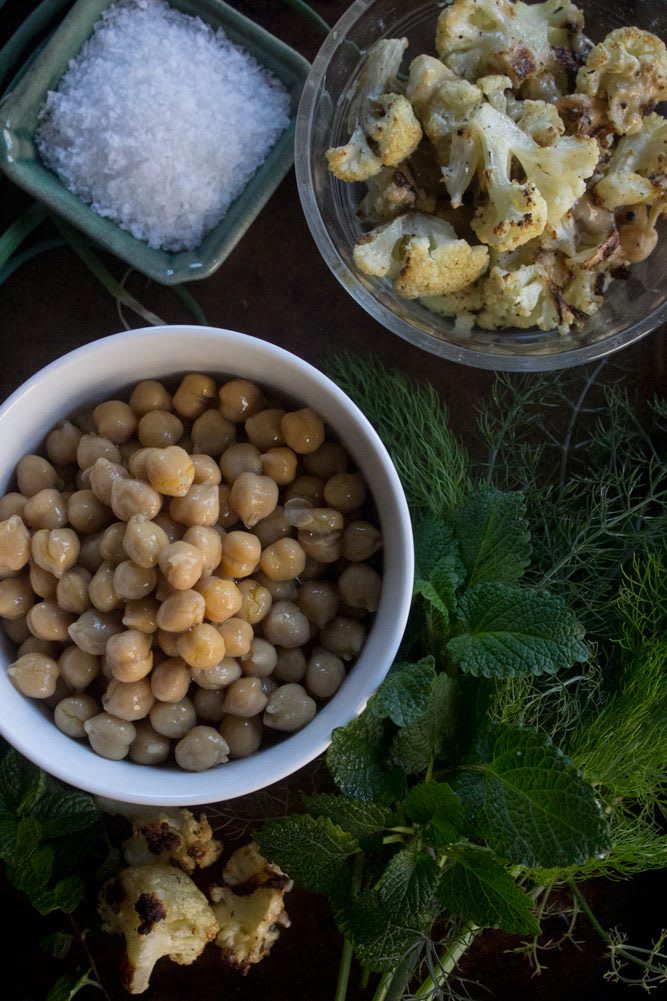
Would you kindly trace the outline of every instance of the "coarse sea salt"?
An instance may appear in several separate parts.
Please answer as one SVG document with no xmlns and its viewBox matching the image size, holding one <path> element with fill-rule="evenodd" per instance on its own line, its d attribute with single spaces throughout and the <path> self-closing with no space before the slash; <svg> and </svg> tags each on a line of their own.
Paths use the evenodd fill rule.
<svg viewBox="0 0 667 1001">
<path fill-rule="evenodd" d="M 69 65 L 56 91 L 48 92 L 35 139 L 41 156 L 69 190 L 91 205 L 92 209 L 155 248 L 177 251 L 197 247 L 206 233 L 221 221 L 232 201 L 239 195 L 290 121 L 290 97 L 283 85 L 241 48 L 231 43 L 222 30 L 215 31 L 197 17 L 183 14 L 161 0 L 122 0 L 105 10 L 92 35 Z"/>
</svg>

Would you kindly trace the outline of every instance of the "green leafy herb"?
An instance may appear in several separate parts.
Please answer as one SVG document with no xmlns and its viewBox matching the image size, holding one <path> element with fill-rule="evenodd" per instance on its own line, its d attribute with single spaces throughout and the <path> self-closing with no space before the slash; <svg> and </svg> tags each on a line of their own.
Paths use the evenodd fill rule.
<svg viewBox="0 0 667 1001">
<path fill-rule="evenodd" d="M 280 866 L 296 881 L 305 887 L 316 892 L 323 892 L 335 897 L 348 889 L 350 881 L 350 873 L 346 861 L 360 849 L 356 839 L 326 817 L 321 816 L 316 818 L 306 814 L 269 822 L 257 834 L 258 843 L 264 855 Z"/>
<path fill-rule="evenodd" d="M 467 573 L 467 585 L 471 588 L 480 583 L 491 582 L 515 583 L 520 580 L 530 561 L 531 550 L 525 498 L 521 493 L 505 493 L 490 487 L 471 493 L 455 514 L 454 523 L 460 551 Z"/>
<path fill-rule="evenodd" d="M 346 726 L 334 731 L 331 745 L 327 753 L 327 763 L 332 776 L 341 791 L 350 798 L 365 801 L 376 801 L 381 804 L 387 804 L 402 797 L 405 791 L 405 780 L 403 772 L 387 758 L 387 740 L 383 722 L 371 713 L 367 712 Z"/>
<path fill-rule="evenodd" d="M 457 839 L 463 829 L 464 819 L 463 807 L 460 799 L 448 783 L 427 781 L 412 787 L 401 806 L 407 816 L 417 823 L 426 827 L 426 838 L 437 847 L 445 847 Z"/>
<path fill-rule="evenodd" d="M 440 757 L 446 747 L 454 738 L 455 720 L 455 702 L 457 687 L 455 679 L 443 674 L 438 674 L 432 682 L 428 706 L 419 718 L 411 724 L 400 729 L 395 733 L 390 745 L 390 758 L 396 764 L 409 776 L 430 769 L 434 760 Z"/>
<path fill-rule="evenodd" d="M 313 817 L 325 817 L 357 840 L 363 849 L 377 846 L 379 836 L 386 830 L 399 822 L 397 815 L 388 808 L 378 804 L 354 801 L 341 796 L 329 794 L 315 794 L 304 797 L 304 803 L 307 810 Z"/>
<path fill-rule="evenodd" d="M 398 726 L 408 725 L 418 720 L 428 706 L 432 684 L 435 678 L 435 664 L 433 656 L 429 656 L 414 664 L 400 662 L 393 665 L 388 674 L 369 703 L 370 714 L 380 719 L 388 718 Z"/>
<path fill-rule="evenodd" d="M 440 871 L 432 856 L 415 844 L 411 844 L 394 855 L 387 866 L 378 884 L 378 892 L 381 902 L 395 921 L 405 923 L 414 927 L 422 927 L 426 921 L 428 927 L 432 923 L 434 894 L 440 875 Z"/>
<path fill-rule="evenodd" d="M 496 927 L 519 934 L 539 933 L 540 927 L 533 913 L 533 902 L 526 892 L 521 888 L 491 850 L 475 845 L 455 845 L 450 852 L 450 860 L 442 873 L 437 889 L 437 896 L 440 904 L 464 920 L 483 927 Z"/>
</svg>

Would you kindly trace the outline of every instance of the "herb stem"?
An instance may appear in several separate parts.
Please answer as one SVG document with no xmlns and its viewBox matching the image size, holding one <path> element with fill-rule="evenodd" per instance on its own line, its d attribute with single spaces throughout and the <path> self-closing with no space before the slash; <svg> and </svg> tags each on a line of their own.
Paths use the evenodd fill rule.
<svg viewBox="0 0 667 1001">
<path fill-rule="evenodd" d="M 326 36 L 330 33 L 331 29 L 330 25 L 308 4 L 302 0 L 283 0 L 287 5 L 303 15 L 319 28 L 323 35 Z"/>
<path fill-rule="evenodd" d="M 389 971 L 384 973 L 381 977 L 371 1001 L 382 1001 L 386 998 L 394 976 L 394 971 Z"/>
<path fill-rule="evenodd" d="M 349 938 L 345 937 L 343 943 L 337 983 L 334 1001 L 345 1001 L 347 994 L 353 956 L 353 947 Z M 351 892 L 353 897 L 357 896 L 361 888 L 364 860 L 362 852 L 354 856 L 351 886 Z"/>
<path fill-rule="evenodd" d="M 107 991 L 101 978 L 93 955 L 89 947 L 84 934 L 81 931 L 72 913 L 68 913 L 68 918 L 75 936 L 82 949 L 85 954 L 96 982 L 96 984 L 102 992 L 107 1001 L 111 1001 L 110 995 Z"/>
<path fill-rule="evenodd" d="M 415 827 L 413 826 L 409 827 L 405 826 L 395 826 L 389 829 L 390 831 L 402 834 L 411 835 L 415 833 Z"/>
<path fill-rule="evenodd" d="M 448 947 L 439 959 L 437 965 L 437 969 L 434 973 L 435 977 L 429 976 L 421 985 L 413 996 L 417 998 L 429 997 L 437 987 L 441 987 L 449 975 L 455 968 L 464 954 L 481 930 L 478 926 L 467 922 L 462 928 L 461 933 Z"/>
<path fill-rule="evenodd" d="M 383 838 L 383 845 L 393 844 L 396 843 L 400 843 L 404 841 L 404 835 L 400 833 L 395 833 L 397 834 L 388 835 Z"/>
<path fill-rule="evenodd" d="M 46 218 L 46 211 L 40 203 L 33 202 L 29 207 L 0 237 L 0 268 L 4 265 L 23 242 Z"/>
</svg>

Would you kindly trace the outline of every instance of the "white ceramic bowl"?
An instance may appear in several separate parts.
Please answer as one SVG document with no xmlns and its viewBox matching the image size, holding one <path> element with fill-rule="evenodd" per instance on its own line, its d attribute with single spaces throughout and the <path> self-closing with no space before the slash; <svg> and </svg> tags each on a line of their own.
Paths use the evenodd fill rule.
<svg viewBox="0 0 667 1001">
<path fill-rule="evenodd" d="M 193 805 L 230 799 L 270 785 L 307 764 L 328 747 L 332 731 L 357 715 L 387 672 L 398 649 L 408 614 L 412 592 L 413 558 L 411 524 L 402 486 L 384 446 L 366 418 L 336 385 L 310 365 L 282 349 L 245 335 L 221 329 L 183 325 L 141 329 L 101 339 L 70 353 L 41 370 L 14 393 L 0 409 L 0 495 L 6 491 L 19 458 L 39 448 L 47 431 L 61 418 L 75 413 L 92 403 L 117 396 L 125 388 L 144 378 L 165 378 L 189 371 L 244 376 L 317 410 L 340 438 L 362 471 L 376 503 L 384 539 L 384 575 L 380 605 L 364 649 L 340 690 L 302 731 L 249 758 L 231 762 L 203 773 L 188 773 L 169 766 L 151 767 L 99 757 L 85 744 L 66 737 L 56 727 L 44 706 L 17 693 L 3 669 L 0 673 L 0 733 L 25 756 L 55 776 L 81 789 L 126 802 L 162 805 Z M 13 659 L 14 647 L 3 635 L 0 639 L 0 667 L 5 668 Z"/>
</svg>

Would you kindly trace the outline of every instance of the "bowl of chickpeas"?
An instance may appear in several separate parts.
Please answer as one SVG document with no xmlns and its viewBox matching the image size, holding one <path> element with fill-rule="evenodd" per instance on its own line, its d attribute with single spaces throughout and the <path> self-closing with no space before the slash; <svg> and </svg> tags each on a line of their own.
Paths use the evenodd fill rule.
<svg viewBox="0 0 667 1001">
<path fill-rule="evenodd" d="M 0 733 L 24 755 L 60 779 L 91 792 L 132 803 L 189 805 L 230 799 L 266 786 L 303 767 L 327 747 L 333 730 L 358 714 L 391 665 L 401 641 L 412 592 L 413 554 L 410 518 L 399 478 L 377 434 L 352 401 L 329 379 L 294 355 L 259 339 L 217 328 L 174 326 L 135 330 L 98 340 L 57 360 L 30 379 L 0 409 Z"/>
</svg>

